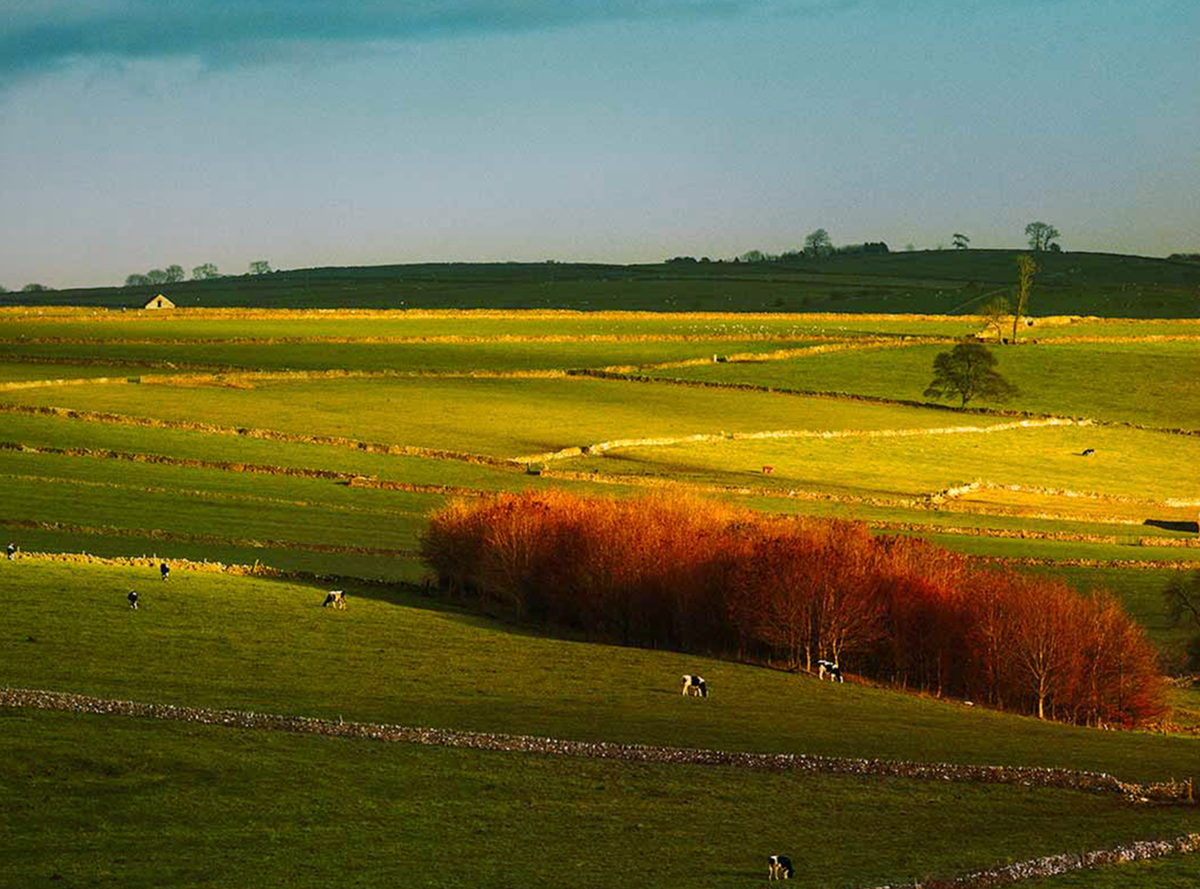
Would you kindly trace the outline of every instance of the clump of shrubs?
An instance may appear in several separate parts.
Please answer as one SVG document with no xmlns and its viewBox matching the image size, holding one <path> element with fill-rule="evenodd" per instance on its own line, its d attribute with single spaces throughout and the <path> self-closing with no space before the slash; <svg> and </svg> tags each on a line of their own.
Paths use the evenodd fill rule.
<svg viewBox="0 0 1200 889">
<path fill-rule="evenodd" d="M 1083 596 L 1059 581 L 973 566 L 966 557 L 911 537 L 872 535 L 863 523 L 804 517 L 782 519 L 697 499 L 661 496 L 632 500 L 583 498 L 559 491 L 528 492 L 451 503 L 434 514 L 421 543 L 422 556 L 446 591 L 477 600 L 485 610 L 575 628 L 628 644 L 696 651 L 811 670 L 818 659 L 828 659 L 853 672 L 915 690 L 976 700 L 1002 708 L 1080 724 L 1134 726 L 1157 719 L 1166 712 L 1156 650 L 1112 596 L 1100 590 Z"/>
</svg>

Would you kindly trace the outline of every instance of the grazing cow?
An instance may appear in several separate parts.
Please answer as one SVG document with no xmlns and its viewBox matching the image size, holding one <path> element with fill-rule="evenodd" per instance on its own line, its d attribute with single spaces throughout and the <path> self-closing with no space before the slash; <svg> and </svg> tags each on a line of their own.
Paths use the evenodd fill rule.
<svg viewBox="0 0 1200 889">
<path fill-rule="evenodd" d="M 682 689 L 681 694 L 685 696 L 693 696 L 708 697 L 706 681 L 698 675 L 688 674 L 683 674 L 682 679 Z"/>
<path fill-rule="evenodd" d="M 335 590 L 328 593 L 322 607 L 327 607 L 331 606 L 337 609 L 346 610 L 346 604 L 344 591 L 340 590 Z"/>
<path fill-rule="evenodd" d="M 770 475 L 774 472 L 775 468 L 774 466 L 768 466 L 764 465 L 762 468 L 762 474 L 766 475 Z"/>
<path fill-rule="evenodd" d="M 6 555 L 8 560 L 11 561 L 14 559 L 15 553 L 17 549 L 16 545 L 14 543 L 10 543 L 6 549 Z"/>
<path fill-rule="evenodd" d="M 819 679 L 823 681 L 827 674 L 831 681 L 844 682 L 839 666 L 835 663 L 827 660 L 818 660 L 818 673 Z"/>
<path fill-rule="evenodd" d="M 127 595 L 127 599 L 131 610 L 137 610 L 139 606 L 138 603 L 138 593 L 132 589 Z"/>
<path fill-rule="evenodd" d="M 161 580 L 165 581 L 169 578 L 170 572 L 170 567 L 164 562 L 160 564 L 160 572 Z"/>
<path fill-rule="evenodd" d="M 1092 456 L 1096 453 L 1094 448 L 1087 448 L 1082 452 L 1082 456 L 1089 457 L 1087 456 Z"/>
<path fill-rule="evenodd" d="M 791 860 L 787 856 L 779 855 L 771 855 L 768 859 L 768 880 L 777 880 L 790 879 L 794 874 L 794 869 Z"/>
</svg>

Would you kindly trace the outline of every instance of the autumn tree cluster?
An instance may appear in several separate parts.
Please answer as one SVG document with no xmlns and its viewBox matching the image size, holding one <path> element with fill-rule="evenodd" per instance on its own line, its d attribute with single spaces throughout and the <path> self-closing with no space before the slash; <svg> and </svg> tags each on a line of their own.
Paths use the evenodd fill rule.
<svg viewBox="0 0 1200 889">
<path fill-rule="evenodd" d="M 771 517 L 701 500 L 674 497 L 621 500 L 579 498 L 564 492 L 527 492 L 453 503 L 434 514 L 421 544 L 422 556 L 446 592 L 476 599 L 486 610 L 572 627 L 628 644 L 705 652 L 808 669 L 825 657 L 847 670 L 912 689 L 969 698 L 1011 710 L 1082 724 L 1137 725 L 1159 717 L 1165 709 L 1155 649 L 1114 599 L 1102 591 L 1083 596 L 1058 581 L 972 567 L 965 557 L 913 538 L 871 535 L 864 524 L 824 519 Z"/>
</svg>

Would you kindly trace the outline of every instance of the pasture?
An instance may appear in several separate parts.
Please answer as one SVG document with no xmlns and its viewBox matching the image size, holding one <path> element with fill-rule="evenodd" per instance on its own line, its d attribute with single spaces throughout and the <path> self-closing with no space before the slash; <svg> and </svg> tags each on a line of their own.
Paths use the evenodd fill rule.
<svg viewBox="0 0 1200 889">
<path fill-rule="evenodd" d="M 606 887 L 643 885 L 648 879 L 663 887 L 760 885 L 766 866 L 762 849 L 788 848 L 801 867 L 796 885 L 843 885 L 957 872 L 1063 848 L 1109 847 L 1135 834 L 1169 835 L 1188 828 L 1179 811 L 1138 812 L 1117 801 L 1072 792 L 908 781 L 876 782 L 856 778 L 765 775 L 696 766 L 651 766 L 293 736 L 235 729 L 32 712 L 15 718 L 10 712 L 0 717 L 0 828 L 11 842 L 0 855 L 9 884 L 37 889 L 107 880 L 126 887 L 285 885 L 415 885 L 439 887 L 556 886 Z"/>
<path fill-rule="evenodd" d="M 177 424 L 207 424 L 228 429 L 267 429 L 296 438 L 337 437 L 350 440 L 514 458 L 617 440 L 789 430 L 928 428 L 946 425 L 948 415 L 935 411 L 916 411 L 888 405 L 857 404 L 729 391 L 710 392 L 654 386 L 630 387 L 585 377 L 520 379 L 466 376 L 430 379 L 259 379 L 247 385 L 191 384 L 185 379 L 141 385 L 119 384 L 19 390 L 5 393 L 4 402 L 32 407 L 50 407 L 151 419 Z M 990 423 L 986 417 L 954 417 L 955 425 L 980 426 Z"/>
<path fill-rule="evenodd" d="M 770 512 L 858 518 L 879 533 L 918 534 L 951 549 L 1114 591 L 1159 646 L 1166 670 L 1181 670 L 1190 630 L 1167 625 L 1161 590 L 1170 578 L 1199 564 L 1200 437 L 1168 430 L 1195 430 L 1197 328 L 1191 321 L 1063 319 L 1036 323 L 1037 344 L 997 349 L 1001 370 L 1021 386 L 1020 416 L 920 404 L 934 354 L 983 326 L 972 316 L 687 314 L 720 302 L 723 287 L 755 299 L 880 305 L 923 282 L 928 305 L 962 303 L 986 278 L 880 276 L 851 267 L 681 281 L 639 273 L 624 280 L 480 280 L 464 288 L 426 278 L 364 284 L 369 293 L 458 293 L 462 304 L 502 291 L 514 306 L 539 287 L 554 308 L 625 288 L 654 313 L 198 310 L 167 313 L 58 310 L 0 311 L 0 531 L 26 553 L 76 553 L 260 566 L 294 574 L 277 579 L 179 567 L 164 584 L 150 566 L 26 557 L 0 563 L 6 618 L 0 634 L 0 684 L 159 703 L 621 743 L 1108 771 L 1127 781 L 1200 776 L 1195 692 L 1180 687 L 1166 734 L 1081 729 L 856 683 L 833 687 L 801 674 L 533 629 L 422 595 L 417 545 L 429 511 L 456 497 L 554 487 L 618 497 L 677 490 Z M 105 879 L 127 885 L 325 884 L 356 861 L 360 884 L 587 885 L 759 885 L 764 855 L 790 849 L 802 863 L 799 886 L 863 886 L 944 876 L 1039 855 L 1196 831 L 1194 809 L 1149 809 L 1070 791 L 879 779 L 757 774 L 724 768 L 594 761 L 281 735 L 260 731 L 0 709 L 0 835 L 0 874 L 23 887 Z M 1112 886 L 1197 877 L 1193 857 L 1092 875 Z M 715 692 L 703 703 L 679 697 L 680 673 L 701 672 Z M 322 609 L 328 574 L 351 595 L 347 613 Z M 153 821 L 171 828 L 141 837 L 127 826 Z M 455 850 L 470 849 L 478 869 L 456 869 Z M 123 595 L 136 586 L 144 604 L 130 613 Z M 808 390 L 869 398 L 791 394 L 768 389 Z M 1166 301 L 1189 281 L 1162 282 Z"/>
<path fill-rule="evenodd" d="M 637 744 L 678 745 L 736 750 L 948 762 L 1051 766 L 1110 772 L 1128 780 L 1164 780 L 1193 768 L 1194 740 L 1126 732 L 1099 732 L 863 685 L 836 686 L 780 670 L 716 661 L 702 656 L 627 648 L 576 638 L 566 639 L 498 622 L 419 595 L 349 582 L 350 607 L 343 613 L 320 608 L 325 588 L 302 582 L 180 571 L 161 583 L 154 568 L 18 560 L 4 568 L 7 583 L 16 571 L 28 595 L 11 607 L 5 636 L 22 656 L 6 664 L 7 685 L 67 689 L 96 696 L 371 722 L 405 724 Z M 704 705 L 679 697 L 678 675 L 694 670 L 710 680 L 713 697 Z M 130 613 L 123 597 L 130 587 L 141 592 L 140 609 Z"/>
<path fill-rule="evenodd" d="M 1159 427 L 1197 429 L 1200 423 L 1195 405 L 1200 404 L 1200 337 L 1190 342 L 1141 340 L 1119 343 L 1086 343 L 1049 341 L 995 350 L 998 371 L 1019 388 L 1021 393 L 1005 408 Z M 840 392 L 884 398 L 923 401 L 934 356 L 947 346 L 915 346 L 901 350 L 868 350 L 825 353 L 778 361 L 756 361 L 750 357 L 739 362 L 650 371 L 653 375 L 706 382 L 748 384 L 769 388 Z"/>
</svg>

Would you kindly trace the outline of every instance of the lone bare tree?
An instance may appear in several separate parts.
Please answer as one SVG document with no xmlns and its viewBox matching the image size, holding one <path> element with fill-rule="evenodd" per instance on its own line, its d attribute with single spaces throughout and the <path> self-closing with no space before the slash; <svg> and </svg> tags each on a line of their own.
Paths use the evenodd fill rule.
<svg viewBox="0 0 1200 889">
<path fill-rule="evenodd" d="M 1034 251 L 1043 251 L 1060 249 L 1053 242 L 1062 235 L 1054 226 L 1040 221 L 1035 221 L 1026 226 L 1025 231 L 1029 245 Z"/>
<path fill-rule="evenodd" d="M 1163 593 L 1169 625 L 1174 627 L 1186 623 L 1193 625 L 1198 632 L 1188 645 L 1188 669 L 1200 670 L 1200 571 L 1193 571 L 1188 574 L 1175 577 L 1168 584 Z"/>
<path fill-rule="evenodd" d="M 938 354 L 935 358 L 933 367 L 934 378 L 923 394 L 927 398 L 941 399 L 959 396 L 963 407 L 974 398 L 1002 402 L 1010 399 L 1018 394 L 1018 389 L 994 370 L 997 360 L 984 345 L 977 343 L 960 343 L 951 351 Z"/>
<path fill-rule="evenodd" d="M 1012 341 L 1015 345 L 1017 341 L 1020 320 L 1027 310 L 1029 298 L 1032 289 L 1034 276 L 1039 269 L 1032 257 L 1027 254 L 1017 255 L 1016 261 L 1018 269 L 1018 282 L 1012 309 L 1013 314 Z"/>
<path fill-rule="evenodd" d="M 1003 338 L 1004 327 L 1008 320 L 1011 312 L 1011 307 L 1008 298 L 1004 296 L 997 296 L 981 308 L 979 313 L 983 318 L 987 329 L 993 331 L 998 342 Z"/>
<path fill-rule="evenodd" d="M 249 271 L 250 275 L 257 275 L 268 274 L 271 270 L 269 261 L 265 260 L 259 260 L 250 262 Z"/>
</svg>

